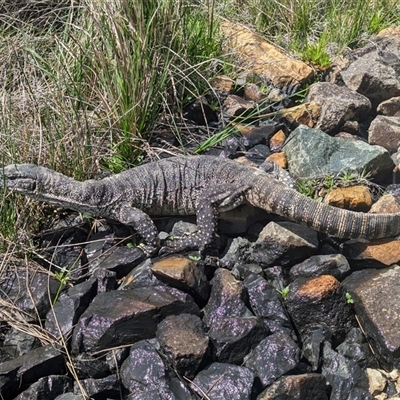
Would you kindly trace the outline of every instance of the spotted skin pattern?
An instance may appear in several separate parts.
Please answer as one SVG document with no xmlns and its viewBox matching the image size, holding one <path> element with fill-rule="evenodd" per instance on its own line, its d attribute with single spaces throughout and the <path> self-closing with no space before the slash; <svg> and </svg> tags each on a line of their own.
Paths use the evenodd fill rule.
<svg viewBox="0 0 400 400">
<path fill-rule="evenodd" d="M 193 234 L 167 241 L 161 249 L 163 253 L 176 252 L 194 248 L 202 250 L 212 241 L 215 230 L 218 213 L 235 208 L 244 202 L 337 237 L 370 239 L 393 236 L 400 234 L 400 214 L 368 214 L 339 209 L 313 200 L 298 193 L 262 170 L 225 159 L 209 156 L 180 156 L 149 163 L 100 180 L 89 180 L 80 182 L 51 170 L 31 164 L 13 164 L 0 169 L 0 188 L 5 187 L 35 199 L 93 216 L 112 219 L 132 227 L 143 239 L 142 249 L 149 255 L 155 254 L 159 249 L 158 232 L 150 216 L 197 215 L 198 231 Z"/>
</svg>

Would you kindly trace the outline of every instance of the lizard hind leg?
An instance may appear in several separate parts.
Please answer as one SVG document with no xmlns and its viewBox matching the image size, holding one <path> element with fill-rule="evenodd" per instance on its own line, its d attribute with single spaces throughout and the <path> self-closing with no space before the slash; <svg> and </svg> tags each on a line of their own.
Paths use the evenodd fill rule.
<svg viewBox="0 0 400 400">
<path fill-rule="evenodd" d="M 197 249 L 202 252 L 208 244 L 210 244 L 214 236 L 217 222 L 217 216 L 219 211 L 226 211 L 238 207 L 245 199 L 245 190 L 242 188 L 238 189 L 236 185 L 228 184 L 218 185 L 214 190 L 203 190 L 199 196 L 197 202 L 196 210 L 197 228 L 196 232 L 166 241 L 164 246 L 160 249 L 160 254 L 166 254 L 188 250 Z"/>
</svg>

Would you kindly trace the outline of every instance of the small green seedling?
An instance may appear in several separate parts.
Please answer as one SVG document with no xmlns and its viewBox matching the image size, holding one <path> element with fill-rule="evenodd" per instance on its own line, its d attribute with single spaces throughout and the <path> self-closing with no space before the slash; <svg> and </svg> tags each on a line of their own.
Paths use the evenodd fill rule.
<svg viewBox="0 0 400 400">
<path fill-rule="evenodd" d="M 346 302 L 346 304 L 354 304 L 354 301 L 350 293 L 346 292 L 345 296 Z"/>
<path fill-rule="evenodd" d="M 283 300 L 286 300 L 287 297 L 290 292 L 290 287 L 289 285 L 287 286 L 282 290 L 276 289 L 280 294 L 281 295 Z"/>
</svg>

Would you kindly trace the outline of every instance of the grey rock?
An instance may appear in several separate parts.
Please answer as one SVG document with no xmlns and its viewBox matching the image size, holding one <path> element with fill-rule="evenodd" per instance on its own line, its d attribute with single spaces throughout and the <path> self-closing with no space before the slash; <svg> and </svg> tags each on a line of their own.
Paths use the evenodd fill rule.
<svg viewBox="0 0 400 400">
<path fill-rule="evenodd" d="M 81 394 L 77 395 L 71 392 L 72 393 L 68 393 L 62 394 L 56 397 L 54 400 L 85 400 L 85 399 Z"/>
<path fill-rule="evenodd" d="M 221 259 L 221 264 L 226 268 L 232 270 L 237 264 L 241 266 L 241 261 L 245 258 L 244 253 L 245 255 L 250 246 L 250 242 L 247 238 L 238 237 L 231 239 L 228 243 L 227 249 L 225 250 L 224 255 Z"/>
<path fill-rule="evenodd" d="M 58 396 L 67 392 L 72 389 L 72 379 L 66 376 L 54 375 L 50 375 L 45 377 L 40 378 L 27 389 L 14 398 L 14 400 L 49 400 L 53 399 L 58 398 Z"/>
<path fill-rule="evenodd" d="M 129 353 L 129 348 L 127 347 L 122 347 L 124 348 L 113 349 L 108 352 L 107 352 L 106 356 L 106 360 L 105 360 L 111 373 L 115 373 L 119 372 L 119 369 L 123 361 L 128 357 Z"/>
<path fill-rule="evenodd" d="M 247 263 L 255 263 L 265 267 L 275 265 L 279 265 L 287 267 L 299 262 L 314 254 L 318 248 L 318 242 L 317 233 L 309 228 L 292 222 L 270 222 L 261 232 L 257 240 L 252 246 L 248 253 Z"/>
<path fill-rule="evenodd" d="M 400 288 L 398 283 L 400 278 L 400 266 L 395 265 L 390 267 L 379 270 L 365 270 L 353 272 L 350 276 L 343 281 L 344 287 L 351 295 L 354 301 L 354 306 L 361 325 L 375 351 L 375 353 L 381 363 L 389 369 L 400 367 L 400 338 L 398 333 L 400 330 L 400 310 L 399 306 L 400 298 Z"/>
<path fill-rule="evenodd" d="M 288 160 L 290 172 L 298 178 L 305 179 L 312 177 L 321 176 L 328 174 L 335 174 L 344 171 L 360 173 L 368 173 L 372 177 L 379 179 L 384 178 L 391 174 L 394 165 L 387 150 L 379 146 L 373 146 L 358 140 L 350 140 L 338 137 L 334 138 L 326 134 L 321 130 L 309 128 L 305 126 L 299 126 L 291 134 L 285 144 L 284 149 Z"/>
<path fill-rule="evenodd" d="M 252 315 L 250 311 L 246 306 L 245 301 L 245 292 L 242 282 L 235 279 L 231 272 L 225 269 L 220 268 L 216 270 L 214 277 L 211 282 L 212 284 L 211 294 L 208 302 L 203 311 L 204 315 L 203 320 L 208 327 L 210 326 L 221 317 L 251 317 Z"/>
<path fill-rule="evenodd" d="M 168 315 L 184 312 L 199 314 L 199 310 L 192 297 L 176 289 L 167 287 L 152 287 L 148 288 L 134 289 L 127 291 L 115 291 L 100 293 L 81 316 L 73 332 L 71 347 L 74 355 L 84 352 L 96 351 L 111 347 L 115 347 L 155 336 L 157 324 L 160 320 Z"/>
<path fill-rule="evenodd" d="M 248 293 L 250 305 L 255 315 L 262 319 L 263 322 L 267 329 L 273 333 L 277 331 L 283 331 L 295 337 L 293 330 L 292 325 L 282 301 L 282 297 L 275 288 L 270 285 L 265 279 L 260 276 L 254 275 L 249 275 L 244 281 L 244 285 Z"/>
<path fill-rule="evenodd" d="M 383 147 L 391 153 L 396 152 L 400 145 L 400 117 L 378 115 L 371 123 L 368 132 L 368 142 L 372 145 L 378 145 Z"/>
<path fill-rule="evenodd" d="M 89 379 L 93 378 L 94 379 L 104 378 L 110 374 L 109 365 L 105 359 L 104 355 L 100 356 L 93 356 L 87 353 L 82 353 L 77 356 L 72 358 L 73 365 L 77 378 L 82 380 Z"/>
<path fill-rule="evenodd" d="M 254 380 L 254 374 L 250 369 L 240 366 L 217 362 L 210 365 L 199 373 L 190 385 L 193 391 L 198 394 L 198 396 L 203 397 L 206 395 L 213 400 L 224 400 L 228 399 L 233 400 L 250 400 L 251 392 Z"/>
<path fill-rule="evenodd" d="M 354 362 L 345 358 L 334 351 L 329 343 L 325 342 L 323 352 L 324 362 L 322 366 L 322 375 L 326 377 L 327 382 L 332 388 L 330 400 L 357 399 L 373 399 L 373 397 L 357 397 L 368 395 L 368 380 L 366 375 L 358 365 Z"/>
<path fill-rule="evenodd" d="M 315 255 L 304 261 L 293 266 L 290 270 L 290 277 L 294 280 L 300 277 L 307 278 L 316 277 L 322 275 L 331 275 L 340 281 L 350 274 L 351 271 L 350 266 L 346 258 L 340 254 L 331 254 L 327 255 Z"/>
<path fill-rule="evenodd" d="M 267 335 L 268 331 L 259 319 L 255 317 L 221 317 L 213 321 L 208 332 L 211 342 L 212 342 L 215 356 L 218 361 L 233 364 L 242 364 L 244 357 Z"/>
<path fill-rule="evenodd" d="M 314 373 L 308 373 L 310 374 L 293 375 L 285 376 L 280 378 L 260 394 L 256 400 L 328 400 L 328 396 L 326 390 L 326 379 L 322 375 Z"/>
<path fill-rule="evenodd" d="M 306 100 L 321 105 L 321 113 L 316 128 L 320 129 L 326 133 L 331 134 L 337 133 L 341 128 L 345 121 L 363 119 L 367 116 L 371 109 L 371 103 L 368 98 L 344 86 L 339 86 L 333 83 L 325 82 L 319 82 L 311 85 L 309 89 L 309 93 Z"/>
<path fill-rule="evenodd" d="M 13 358 L 20 356 L 40 346 L 38 338 L 29 334 L 18 330 L 14 328 L 10 328 L 4 336 L 3 349 L 7 353 Z"/>
<path fill-rule="evenodd" d="M 266 387 L 282 376 L 295 368 L 299 362 L 300 356 L 300 349 L 290 336 L 282 332 L 275 332 L 275 333 L 262 340 L 248 356 L 245 361 L 244 365 L 252 370 L 261 381 L 263 387 Z"/>
<path fill-rule="evenodd" d="M 155 277 L 151 269 L 152 263 L 151 259 L 147 258 L 143 262 L 133 269 L 130 273 L 126 275 L 118 289 L 121 290 L 125 290 L 138 289 L 146 287 L 152 287 L 156 286 L 165 287 L 165 284 Z"/>
<path fill-rule="evenodd" d="M 23 390 L 29 385 L 36 382 L 41 378 L 53 374 L 55 375 L 62 374 L 65 370 L 64 358 L 62 353 L 52 345 L 48 345 L 30 351 L 22 356 L 3 362 L 0 366 L 0 394 L 5 400 L 13 398 L 19 391 Z"/>
<path fill-rule="evenodd" d="M 157 338 L 162 349 L 171 364 L 180 376 L 185 376 L 190 379 L 194 377 L 207 352 L 209 343 L 209 339 L 204 330 L 203 323 L 199 317 L 191 314 L 181 314 L 177 316 L 169 316 L 159 323 L 157 329 Z"/>
<path fill-rule="evenodd" d="M 382 42 L 378 45 L 376 50 L 368 52 L 350 64 L 348 68 L 340 73 L 347 87 L 360 93 L 370 99 L 374 107 L 381 102 L 390 98 L 400 95 L 400 87 L 399 72 L 400 62 L 398 58 L 399 51 L 397 49 L 397 55 L 393 52 L 395 45 L 388 52 L 387 43 Z"/>
</svg>

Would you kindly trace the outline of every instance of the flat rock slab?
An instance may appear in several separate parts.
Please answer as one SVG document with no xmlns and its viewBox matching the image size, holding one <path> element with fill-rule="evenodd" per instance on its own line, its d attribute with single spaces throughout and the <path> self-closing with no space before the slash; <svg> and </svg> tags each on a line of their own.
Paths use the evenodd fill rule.
<svg viewBox="0 0 400 400">
<path fill-rule="evenodd" d="M 366 270 L 354 272 L 350 277 L 346 278 L 343 282 L 345 289 L 351 294 L 354 301 L 354 306 L 365 334 L 370 338 L 370 342 L 375 348 L 375 353 L 380 359 L 382 363 L 390 368 L 400 368 L 400 296 L 400 266 L 396 265 L 380 270 Z"/>
<path fill-rule="evenodd" d="M 243 67 L 268 78 L 274 85 L 286 86 L 290 84 L 296 84 L 304 82 L 313 76 L 314 72 L 312 68 L 305 63 L 291 58 L 284 54 L 276 47 L 270 44 L 259 35 L 255 34 L 247 27 L 234 23 L 225 21 L 221 23 L 221 28 L 225 38 L 225 45 L 231 52 L 235 51 Z"/>
<path fill-rule="evenodd" d="M 155 337 L 158 322 L 168 315 L 184 312 L 198 314 L 200 312 L 192 297 L 174 288 L 162 287 L 151 287 L 149 288 L 135 289 L 127 291 L 115 291 L 100 293 L 81 316 L 73 333 L 71 346 L 73 354 L 78 354 L 83 351 L 89 352 L 136 342 L 140 340 Z"/>
</svg>

